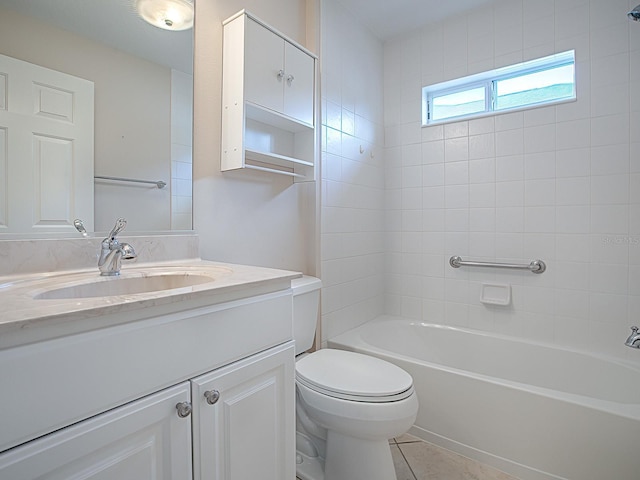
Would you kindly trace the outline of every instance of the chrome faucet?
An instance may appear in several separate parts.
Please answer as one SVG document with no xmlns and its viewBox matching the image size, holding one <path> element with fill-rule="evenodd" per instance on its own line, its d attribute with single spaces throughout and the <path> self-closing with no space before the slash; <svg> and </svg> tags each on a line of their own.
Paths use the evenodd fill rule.
<svg viewBox="0 0 640 480">
<path fill-rule="evenodd" d="M 639 329 L 636 325 L 631 327 L 632 332 L 627 339 L 625 343 L 627 346 L 640 349 L 640 333 L 638 333 Z"/>
<path fill-rule="evenodd" d="M 126 243 L 120 243 L 116 237 L 126 226 L 127 222 L 124 218 L 119 218 L 114 227 L 107 237 L 102 241 L 101 246 L 100 254 L 98 262 L 98 267 L 102 276 L 115 276 L 120 274 L 121 262 L 122 259 L 132 259 L 137 257 L 137 256 L 132 246 Z"/>
<path fill-rule="evenodd" d="M 84 237 L 88 237 L 88 234 L 85 228 L 81 219 L 75 219 L 73 223 L 74 226 L 79 233 Z"/>
</svg>

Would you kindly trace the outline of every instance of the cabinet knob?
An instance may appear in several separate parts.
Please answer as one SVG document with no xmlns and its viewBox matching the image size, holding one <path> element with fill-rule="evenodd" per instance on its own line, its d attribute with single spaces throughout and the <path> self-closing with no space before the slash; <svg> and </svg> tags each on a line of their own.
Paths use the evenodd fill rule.
<svg viewBox="0 0 640 480">
<path fill-rule="evenodd" d="M 294 79 L 294 76 L 290 74 L 287 77 L 287 82 L 290 87 Z"/>
<path fill-rule="evenodd" d="M 285 71 L 282 69 L 280 69 L 277 74 L 277 77 L 280 81 L 285 75 Z"/>
<path fill-rule="evenodd" d="M 192 406 L 190 402 L 181 402 L 177 404 L 176 403 L 176 408 L 178 416 L 182 418 L 188 417 L 192 412 Z"/>
<path fill-rule="evenodd" d="M 204 396 L 208 404 L 213 405 L 219 400 L 220 396 L 220 392 L 217 390 L 213 390 L 209 391 L 204 391 Z"/>
</svg>

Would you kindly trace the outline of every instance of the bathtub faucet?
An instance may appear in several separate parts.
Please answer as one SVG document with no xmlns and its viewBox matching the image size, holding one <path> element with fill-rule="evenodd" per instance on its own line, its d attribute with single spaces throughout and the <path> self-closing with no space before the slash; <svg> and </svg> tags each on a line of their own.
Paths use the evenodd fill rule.
<svg viewBox="0 0 640 480">
<path fill-rule="evenodd" d="M 632 332 L 627 339 L 625 343 L 627 346 L 640 349 L 640 333 L 638 333 L 639 329 L 636 325 L 631 327 Z"/>
</svg>

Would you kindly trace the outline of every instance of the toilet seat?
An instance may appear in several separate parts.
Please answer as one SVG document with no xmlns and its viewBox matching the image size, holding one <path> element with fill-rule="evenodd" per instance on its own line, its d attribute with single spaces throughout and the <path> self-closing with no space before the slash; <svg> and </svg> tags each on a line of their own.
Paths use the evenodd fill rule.
<svg viewBox="0 0 640 480">
<path fill-rule="evenodd" d="M 380 403 L 401 401 L 412 395 L 414 391 L 412 378 L 407 372 L 393 364 L 377 358 L 353 352 L 334 349 L 323 349 L 304 357 L 296 363 L 296 379 L 299 383 L 316 392 L 339 399 L 360 402 Z"/>
</svg>

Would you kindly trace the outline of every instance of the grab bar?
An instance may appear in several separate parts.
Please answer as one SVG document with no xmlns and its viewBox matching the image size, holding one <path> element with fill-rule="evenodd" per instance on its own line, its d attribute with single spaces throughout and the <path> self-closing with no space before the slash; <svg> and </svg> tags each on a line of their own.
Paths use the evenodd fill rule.
<svg viewBox="0 0 640 480">
<path fill-rule="evenodd" d="M 164 188 L 167 184 L 163 181 L 156 181 L 144 180 L 124 178 L 120 177 L 102 176 L 95 176 L 94 179 L 110 180 L 128 182 L 148 184 L 154 184 L 159 189 Z"/>
<path fill-rule="evenodd" d="M 527 264 L 517 264 L 493 262 L 487 262 L 465 261 L 459 256 L 452 256 L 449 261 L 451 267 L 456 268 L 463 266 L 490 267 L 514 269 L 525 269 L 537 274 L 543 273 L 546 269 L 546 264 L 541 260 L 534 260 Z"/>
</svg>

